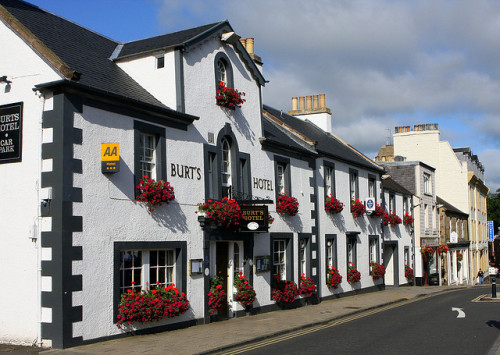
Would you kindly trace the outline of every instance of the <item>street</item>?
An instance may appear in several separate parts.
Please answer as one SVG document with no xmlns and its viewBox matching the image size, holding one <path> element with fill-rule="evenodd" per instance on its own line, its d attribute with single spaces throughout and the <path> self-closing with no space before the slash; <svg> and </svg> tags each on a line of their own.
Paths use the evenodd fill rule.
<svg viewBox="0 0 500 355">
<path fill-rule="evenodd" d="M 488 293 L 491 297 L 491 288 L 472 288 L 426 298 L 416 299 L 402 305 L 387 307 L 387 310 L 372 312 L 364 312 L 346 320 L 335 321 L 325 325 L 300 331 L 242 347 L 226 353 L 265 354 L 333 354 L 400 354 L 404 353 L 417 354 L 487 354 L 495 343 L 500 333 L 500 302 L 473 302 L 477 297 Z"/>
</svg>

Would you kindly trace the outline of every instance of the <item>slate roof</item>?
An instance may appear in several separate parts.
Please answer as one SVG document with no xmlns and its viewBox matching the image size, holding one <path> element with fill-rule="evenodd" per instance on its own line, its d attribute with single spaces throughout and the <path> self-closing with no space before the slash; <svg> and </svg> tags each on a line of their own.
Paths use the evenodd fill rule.
<svg viewBox="0 0 500 355">
<path fill-rule="evenodd" d="M 133 55 L 150 52 L 156 50 L 170 48 L 179 46 L 195 38 L 217 26 L 218 26 L 228 23 L 225 21 L 209 24 L 193 28 L 180 31 L 138 40 L 124 43 L 122 48 L 117 57 L 117 59 Z"/>
<path fill-rule="evenodd" d="M 115 41 L 58 16 L 23 1 L 15 0 L 0 0 L 0 4 L 27 28 L 39 40 L 53 52 L 73 70 L 82 74 L 78 82 L 83 85 L 162 107 L 166 107 L 148 92 L 113 62 L 109 59 L 119 42 Z"/>
<path fill-rule="evenodd" d="M 352 164 L 381 173 L 385 172 L 381 167 L 349 145 L 332 134 L 327 133 L 309 121 L 305 120 L 302 120 L 264 104 L 264 109 L 290 127 L 307 137 L 311 140 L 316 142 L 315 150 L 321 155 Z"/>
<path fill-rule="evenodd" d="M 393 178 L 389 177 L 383 177 L 382 180 L 382 184 L 383 188 L 392 191 L 400 193 L 404 195 L 412 195 L 412 193 L 405 188 L 394 180 Z"/>
<path fill-rule="evenodd" d="M 79 83 L 82 87 L 94 89 L 100 94 L 108 94 L 155 106 L 168 112 L 179 115 L 193 118 L 193 116 L 177 112 L 163 104 L 133 79 L 112 60 L 118 56 L 129 56 L 194 42 L 205 34 L 223 28 L 232 29 L 227 21 L 210 24 L 168 34 L 125 43 L 118 42 L 22 0 L 0 0 L 0 17 L 9 25 L 42 56 L 71 83 L 74 88 Z M 265 80 L 239 41 L 236 46 L 260 83 L 264 84 Z M 44 87 L 54 86 L 53 82 Z"/>
<path fill-rule="evenodd" d="M 280 146 L 284 148 L 310 156 L 311 154 L 316 155 L 316 153 L 309 143 L 308 144 L 292 133 L 292 132 L 281 126 L 272 120 L 266 117 L 266 113 L 264 112 L 262 120 L 263 134 L 264 134 L 265 142 L 264 144 L 271 144 Z"/>
</svg>

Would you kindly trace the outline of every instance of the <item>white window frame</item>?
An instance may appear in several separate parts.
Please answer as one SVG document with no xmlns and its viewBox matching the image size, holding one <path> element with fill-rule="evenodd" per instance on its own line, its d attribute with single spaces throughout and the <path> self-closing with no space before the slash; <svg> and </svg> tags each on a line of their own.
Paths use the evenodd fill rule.
<svg viewBox="0 0 500 355">
<path fill-rule="evenodd" d="M 120 250 L 120 260 L 121 262 L 119 270 L 120 278 L 120 292 L 123 293 L 127 290 L 133 287 L 143 290 L 151 287 L 160 286 L 164 287 L 172 284 L 176 284 L 176 253 L 175 249 L 154 249 L 148 250 L 138 249 Z M 131 254 L 141 255 L 140 265 L 132 264 L 132 267 L 125 267 L 124 258 L 126 254 L 133 255 Z M 157 256 L 160 253 L 165 253 L 165 260 L 163 264 L 160 264 L 158 257 L 156 265 L 151 265 L 151 256 L 155 252 Z M 125 273 L 130 270 L 132 271 L 130 280 L 136 283 L 134 285 L 125 283 Z M 160 272 L 164 272 L 164 282 L 157 282 L 160 275 L 161 276 Z M 151 280 L 151 271 L 155 269 L 156 280 Z"/>
<path fill-rule="evenodd" d="M 280 273 L 281 280 L 286 280 L 286 261 L 287 263 L 286 256 L 287 258 L 286 251 L 286 247 L 287 241 L 284 239 L 274 239 L 273 242 L 273 275 Z"/>
<path fill-rule="evenodd" d="M 299 259 L 300 275 L 304 274 L 309 277 L 307 270 L 307 246 L 308 242 L 305 238 L 299 240 Z"/>
<path fill-rule="evenodd" d="M 375 238 L 369 238 L 369 262 L 378 262 L 378 240 Z"/>
<path fill-rule="evenodd" d="M 396 213 L 395 198 L 395 194 L 391 193 L 389 195 L 389 212 L 393 212 Z"/>
<path fill-rule="evenodd" d="M 376 200 L 377 200 L 376 191 L 376 179 L 371 177 L 369 177 L 368 180 L 368 197 L 372 197 Z"/>
<path fill-rule="evenodd" d="M 285 173 L 286 165 L 283 163 L 278 162 L 277 165 L 277 190 L 279 194 L 281 194 L 285 193 L 286 189 L 286 183 L 285 179 L 286 179 Z"/>
<path fill-rule="evenodd" d="M 144 132 L 140 132 L 140 141 L 139 154 L 140 170 L 141 176 L 147 176 L 152 179 L 157 179 L 156 162 L 156 154 L 157 139 L 156 135 Z M 146 144 L 147 141 L 150 144 Z"/>
<path fill-rule="evenodd" d="M 228 193 L 226 197 L 231 198 L 232 176 L 232 163 L 231 144 L 227 138 L 223 138 L 221 143 L 222 147 L 222 158 L 221 171 L 222 179 L 221 184 L 223 191 L 227 188 Z M 223 192 L 223 197 L 225 195 Z"/>
<path fill-rule="evenodd" d="M 428 194 L 432 194 L 431 187 L 431 175 L 426 173 L 424 173 L 424 193 Z"/>
<path fill-rule="evenodd" d="M 347 240 L 347 246 L 346 244 L 347 250 L 346 254 L 347 258 L 347 265 L 349 268 L 349 263 L 353 264 L 355 268 L 357 268 L 356 243 L 357 245 L 356 237 L 348 237 Z"/>
<path fill-rule="evenodd" d="M 217 79 L 216 77 L 218 83 L 222 82 L 225 86 L 228 86 L 227 77 L 227 68 L 226 64 L 224 60 L 220 58 L 220 59 L 217 60 L 217 66 L 216 64 L 217 70 L 217 74 L 216 72 L 217 77 Z"/>
<path fill-rule="evenodd" d="M 332 238 L 328 238 L 326 241 L 327 257 L 327 262 L 329 267 L 333 267 L 337 268 L 337 255 L 336 244 L 336 240 Z"/>
<path fill-rule="evenodd" d="M 334 181 L 334 170 L 333 168 L 329 166 L 325 166 L 325 195 L 330 195 L 335 196 Z"/>
<path fill-rule="evenodd" d="M 357 189 L 358 181 L 358 174 L 355 172 L 351 171 L 349 174 L 350 190 L 350 196 L 351 202 L 354 202 L 359 196 Z"/>
</svg>

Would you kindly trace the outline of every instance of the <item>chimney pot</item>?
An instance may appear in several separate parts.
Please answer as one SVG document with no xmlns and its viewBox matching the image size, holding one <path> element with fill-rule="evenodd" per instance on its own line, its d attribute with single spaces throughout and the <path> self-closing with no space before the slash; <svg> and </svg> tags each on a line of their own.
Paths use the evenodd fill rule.
<svg viewBox="0 0 500 355">
<path fill-rule="evenodd" d="M 306 109 L 308 110 L 312 110 L 312 97 L 311 95 L 307 95 L 306 98 L 306 105 L 307 105 Z"/>
<path fill-rule="evenodd" d="M 254 53 L 254 38 L 247 38 L 246 41 L 246 48 L 249 54 L 253 55 Z"/>
<path fill-rule="evenodd" d="M 292 97 L 292 110 L 296 111 L 298 109 L 297 106 L 297 97 Z"/>
<path fill-rule="evenodd" d="M 320 94 L 320 108 L 325 108 L 325 94 Z"/>
<path fill-rule="evenodd" d="M 319 105 L 318 101 L 319 95 L 313 95 L 313 108 L 316 109 L 320 106 L 317 105 Z"/>
<path fill-rule="evenodd" d="M 304 96 L 300 96 L 299 99 L 299 109 L 302 111 L 306 110 L 305 109 L 305 98 Z"/>
<path fill-rule="evenodd" d="M 240 38 L 240 41 L 244 48 L 246 49 L 246 39 L 242 38 Z"/>
</svg>

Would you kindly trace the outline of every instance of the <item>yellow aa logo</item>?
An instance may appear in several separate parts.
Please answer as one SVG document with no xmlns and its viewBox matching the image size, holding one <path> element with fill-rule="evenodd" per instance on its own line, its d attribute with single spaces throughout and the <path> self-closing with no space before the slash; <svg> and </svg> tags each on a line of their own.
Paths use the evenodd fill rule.
<svg viewBox="0 0 500 355">
<path fill-rule="evenodd" d="M 119 161 L 120 157 L 119 152 L 119 143 L 102 143 L 101 146 L 101 161 Z"/>
</svg>

